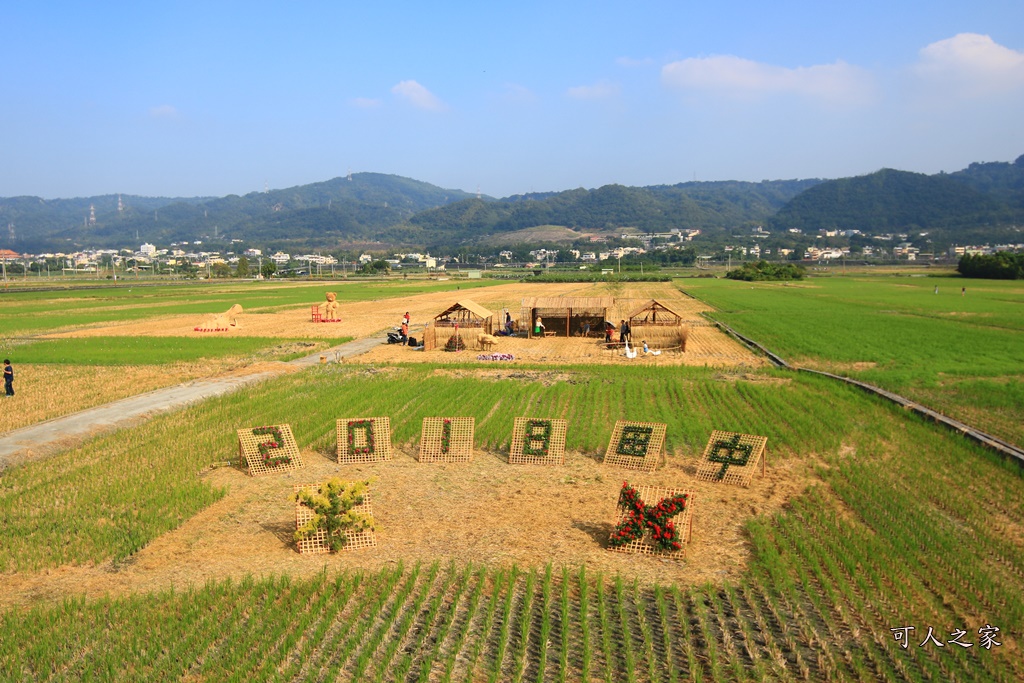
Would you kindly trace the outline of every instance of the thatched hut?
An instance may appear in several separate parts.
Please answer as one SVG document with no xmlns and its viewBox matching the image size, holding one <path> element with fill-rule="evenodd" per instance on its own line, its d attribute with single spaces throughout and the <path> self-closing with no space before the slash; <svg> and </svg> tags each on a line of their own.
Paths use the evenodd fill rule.
<svg viewBox="0 0 1024 683">
<path fill-rule="evenodd" d="M 645 339 L 651 347 L 685 351 L 689 329 L 683 322 L 682 316 L 660 302 L 652 299 L 632 312 L 628 314 L 627 319 L 631 329 L 632 338 L 635 344 L 639 344 Z"/>
<path fill-rule="evenodd" d="M 468 299 L 464 299 L 453 304 L 434 317 L 432 321 L 424 331 L 424 344 L 426 350 L 443 346 L 454 333 L 457 326 L 462 335 L 470 334 L 474 337 L 480 333 L 493 334 L 494 324 L 493 313 L 486 308 Z"/>
<path fill-rule="evenodd" d="M 522 300 L 520 319 L 521 328 L 528 330 L 528 336 L 533 338 L 535 321 L 540 318 L 544 328 L 544 336 L 556 336 L 560 337 L 583 336 L 589 328 L 589 336 L 598 337 L 603 336 L 603 326 L 614 303 L 613 297 L 527 297 Z"/>
</svg>

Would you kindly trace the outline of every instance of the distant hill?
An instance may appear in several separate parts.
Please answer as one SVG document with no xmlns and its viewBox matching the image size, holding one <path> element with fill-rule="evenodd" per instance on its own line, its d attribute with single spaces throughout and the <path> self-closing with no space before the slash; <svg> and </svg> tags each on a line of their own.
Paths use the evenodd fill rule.
<svg viewBox="0 0 1024 683">
<path fill-rule="evenodd" d="M 563 192 L 516 196 L 496 201 L 488 201 L 472 198 L 417 214 L 409 222 L 427 232 L 450 231 L 453 237 L 464 239 L 544 225 L 556 225 L 576 229 L 609 229 L 627 226 L 647 231 L 667 230 L 674 227 L 717 229 L 764 223 L 789 200 L 804 190 L 819 184 L 821 180 L 789 180 L 791 181 L 685 183 L 668 186 L 632 187 L 609 185 L 594 190 L 576 189 Z"/>
<path fill-rule="evenodd" d="M 373 246 L 447 249 L 478 244 L 512 244 L 521 239 L 534 239 L 537 226 L 552 226 L 577 232 L 617 230 L 626 226 L 646 231 L 698 228 L 711 240 L 731 239 L 734 232 L 765 224 L 777 230 L 857 229 L 870 234 L 918 230 L 936 233 L 937 241 L 983 241 L 1004 235 L 1020 237 L 1013 226 L 1024 226 L 1024 155 L 1012 163 L 976 163 L 957 173 L 929 175 L 886 169 L 865 176 L 824 181 L 818 179 L 751 182 L 697 182 L 641 187 L 615 185 L 493 199 L 393 175 L 363 173 L 285 189 L 214 198 L 152 198 L 124 195 L 118 210 L 118 195 L 49 200 L 32 197 L 0 198 L 0 247 L 26 252 L 69 251 L 87 246 L 113 248 L 200 240 L 211 249 L 252 246 L 293 251 Z M 12 243 L 3 227 L 12 223 L 18 238 Z M 89 224 L 90 207 L 94 207 L 95 224 Z"/>
<path fill-rule="evenodd" d="M 158 244 L 198 239 L 215 243 L 233 239 L 257 243 L 278 242 L 284 245 L 333 245 L 339 242 L 403 238 L 419 231 L 407 229 L 407 220 L 418 212 L 473 196 L 460 190 L 446 190 L 427 183 L 391 175 L 362 172 L 343 178 L 285 189 L 214 198 L 150 198 L 122 195 L 123 211 L 118 211 L 118 195 L 64 200 L 44 200 L 34 197 L 0 198 L 0 228 L 13 222 L 18 240 L 12 245 L 0 229 L 0 244 L 21 251 L 75 248 L 81 246 L 122 247 L 146 241 Z M 89 226 L 90 206 L 95 206 L 95 224 Z"/>
<path fill-rule="evenodd" d="M 1007 203 L 1016 209 L 1024 209 L 1024 155 L 1020 155 L 1013 163 L 999 162 L 972 163 L 965 169 L 949 175 L 950 177 L 964 183 L 980 192 L 988 194 Z"/>
<path fill-rule="evenodd" d="M 918 230 L 939 231 L 951 235 L 966 235 L 984 229 L 1016 223 L 1024 224 L 1024 155 L 1012 163 L 971 164 L 967 169 L 951 174 L 928 175 L 886 169 L 864 176 L 826 181 L 796 196 L 778 211 L 770 223 L 775 229 L 797 228 L 807 231 L 822 229 L 857 229 L 869 233 L 885 233 Z"/>
</svg>

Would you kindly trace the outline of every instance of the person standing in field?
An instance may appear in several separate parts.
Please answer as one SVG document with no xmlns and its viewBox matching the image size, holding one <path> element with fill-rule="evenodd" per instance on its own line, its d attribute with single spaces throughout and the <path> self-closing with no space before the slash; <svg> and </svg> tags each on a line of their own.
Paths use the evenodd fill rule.
<svg viewBox="0 0 1024 683">
<path fill-rule="evenodd" d="M 620 342 L 626 342 L 631 341 L 631 329 L 628 323 L 623 318 L 620 325 Z"/>
<path fill-rule="evenodd" d="M 9 359 L 4 359 L 3 364 L 3 373 L 5 388 L 5 392 L 6 396 L 14 396 L 13 384 L 14 376 L 13 368 Z"/>
<path fill-rule="evenodd" d="M 404 314 L 403 319 L 403 321 L 404 325 L 409 326 L 410 322 L 410 315 L 408 311 Z"/>
</svg>

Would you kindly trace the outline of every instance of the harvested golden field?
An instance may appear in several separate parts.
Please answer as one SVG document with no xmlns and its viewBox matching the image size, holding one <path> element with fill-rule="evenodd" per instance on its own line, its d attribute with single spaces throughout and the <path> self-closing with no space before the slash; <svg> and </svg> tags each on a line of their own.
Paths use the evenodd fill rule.
<svg viewBox="0 0 1024 683">
<path fill-rule="evenodd" d="M 281 312 L 243 312 L 238 318 L 238 327 L 224 333 L 248 336 L 332 338 L 343 336 L 365 337 L 399 325 L 404 312 L 409 311 L 414 330 L 459 299 L 469 299 L 499 314 L 506 307 L 517 320 L 522 299 L 529 296 L 613 296 L 624 301 L 612 311 L 612 318 L 651 298 L 668 301 L 685 317 L 696 317 L 699 311 L 709 310 L 705 304 L 685 296 L 669 283 L 639 283 L 627 285 L 557 284 L 525 284 L 519 282 L 461 292 L 436 292 L 407 297 L 353 302 L 339 302 L 340 323 L 311 323 L 309 305 L 323 303 L 312 298 L 310 302 Z M 210 316 L 180 315 L 56 333 L 55 337 L 107 336 L 204 336 L 219 333 L 197 332 L 193 330 Z"/>
<path fill-rule="evenodd" d="M 426 352 L 399 345 L 383 345 L 354 358 L 350 362 L 370 363 L 389 362 L 423 362 L 445 364 L 475 362 L 479 353 L 508 353 L 514 356 L 512 363 L 539 364 L 624 364 L 665 366 L 760 367 L 765 365 L 764 359 L 755 355 L 748 349 L 716 328 L 705 325 L 690 328 L 686 352 L 664 351 L 659 355 L 645 355 L 640 351 L 635 358 L 627 358 L 622 347 L 616 345 L 609 350 L 601 339 L 567 338 L 536 338 L 532 339 L 499 337 L 499 341 L 489 350 L 478 349 L 475 334 L 462 335 L 468 348 L 460 352 L 446 352 L 440 348 Z"/>
<path fill-rule="evenodd" d="M 238 365 L 229 361 L 217 361 L 206 363 L 179 363 L 168 365 L 111 366 L 37 365 L 18 365 L 15 386 L 16 396 L 4 403 L 5 410 L 0 413 L 0 434 L 26 426 L 157 389 L 231 371 Z"/>
<path fill-rule="evenodd" d="M 341 336 L 364 337 L 381 334 L 401 324 L 401 315 L 408 310 L 412 321 L 411 334 L 415 337 L 425 323 L 459 299 L 469 299 L 494 311 L 497 320 L 505 309 L 518 321 L 522 298 L 537 296 L 613 296 L 616 306 L 609 311 L 609 320 L 618 321 L 650 299 L 662 301 L 690 322 L 690 335 L 686 353 L 666 352 L 659 356 L 639 356 L 634 360 L 625 359 L 621 349 L 607 350 L 599 339 L 565 338 L 531 339 L 503 338 L 494 351 L 514 354 L 516 362 L 541 363 L 644 363 L 661 365 L 762 366 L 764 361 L 737 342 L 707 324 L 698 314 L 709 309 L 705 304 L 686 296 L 670 283 L 562 284 L 510 284 L 467 291 L 464 297 L 459 291 L 423 294 L 400 299 L 389 299 L 339 304 L 340 323 L 311 323 L 308 306 L 272 313 L 243 313 L 238 319 L 238 328 L 220 334 L 277 337 L 334 338 Z M 193 331 L 204 319 L 196 316 L 174 316 L 124 324 L 65 332 L 53 336 L 72 337 L 95 336 L 199 336 L 213 334 Z M 359 358 L 358 362 L 422 362 L 457 363 L 475 359 L 476 353 L 413 352 L 409 347 L 383 346 Z M 475 333 L 468 333 L 466 338 L 469 348 L 476 349 Z"/>
</svg>

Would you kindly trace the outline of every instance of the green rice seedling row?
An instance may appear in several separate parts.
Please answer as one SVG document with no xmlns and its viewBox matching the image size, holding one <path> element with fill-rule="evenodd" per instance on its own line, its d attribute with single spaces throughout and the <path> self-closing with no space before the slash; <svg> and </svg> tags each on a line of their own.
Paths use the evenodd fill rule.
<svg viewBox="0 0 1024 683">
<path fill-rule="evenodd" d="M 455 576 L 456 569 L 453 563 L 448 569 L 451 574 L 446 592 L 436 594 L 431 600 L 431 608 L 426 620 L 427 624 L 419 628 L 417 639 L 420 646 L 412 645 L 405 647 L 406 652 L 397 670 L 396 677 L 404 679 L 412 678 L 418 681 L 428 681 L 457 616 L 460 604 L 474 577 L 474 568 L 470 563 L 460 570 L 456 580 L 452 580 Z M 435 633 L 432 646 L 426 652 L 422 649 L 424 640 L 430 633 Z M 418 669 L 416 674 L 411 673 L 414 666 Z M 437 627 L 430 626 L 436 619 Z M 383 671 L 378 676 L 383 681 Z"/>
<path fill-rule="evenodd" d="M 7 680 L 58 671 L 64 679 L 175 680 L 188 676 L 222 680 L 360 680 L 367 676 L 384 681 L 430 680 L 432 655 L 424 650 L 427 643 L 449 643 L 469 658 L 464 676 L 471 677 L 482 647 L 493 651 L 485 665 L 489 671 L 528 672 L 532 681 L 585 680 L 571 662 L 585 660 L 583 630 L 593 630 L 603 652 L 594 675 L 612 681 L 855 679 L 922 680 L 940 678 L 1012 680 L 1015 663 L 992 652 L 915 652 L 912 657 L 887 642 L 888 635 L 847 630 L 838 609 L 860 614 L 866 630 L 876 628 L 875 619 L 855 605 L 864 596 L 845 599 L 819 613 L 808 602 L 817 582 L 808 582 L 805 591 L 778 591 L 753 572 L 748 585 L 698 588 L 627 587 L 623 582 L 551 571 L 551 594 L 584 595 L 573 587 L 596 591 L 598 619 L 585 628 L 581 609 L 565 622 L 573 649 L 564 668 L 554 656 L 543 669 L 537 646 L 522 647 L 523 635 L 543 632 L 544 579 L 526 572 L 488 571 L 486 576 L 450 567 L 422 572 L 417 568 L 292 580 L 281 578 L 214 583 L 184 592 L 95 601 L 72 600 L 56 605 L 6 613 L 0 621 L 0 672 Z M 466 590 L 482 596 L 484 583 L 494 585 L 491 619 L 483 607 L 480 621 L 462 638 L 446 639 L 451 623 L 441 606 Z M 800 527 L 817 523 L 811 508 L 775 542 L 796 552 L 794 539 Z M 187 630 L 189 637 L 170 650 L 160 643 Z M 815 561 L 816 543 L 802 543 L 808 561 Z M 500 611 L 507 610 L 509 629 L 495 622 Z M 407 651 L 411 667 L 389 655 Z M 785 623 L 768 616 L 767 612 L 785 614 Z M 66 648 L 64 659 L 53 657 L 58 648 Z M 33 632 L 31 640 L 14 635 Z"/>
</svg>

